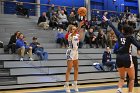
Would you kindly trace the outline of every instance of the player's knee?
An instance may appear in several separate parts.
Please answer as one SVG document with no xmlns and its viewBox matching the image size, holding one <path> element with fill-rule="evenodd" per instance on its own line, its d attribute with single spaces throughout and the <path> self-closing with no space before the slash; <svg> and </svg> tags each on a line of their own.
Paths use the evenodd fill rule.
<svg viewBox="0 0 140 93">
<path fill-rule="evenodd" d="M 125 77 L 120 77 L 121 80 L 125 80 Z"/>
<path fill-rule="evenodd" d="M 129 80 L 130 81 L 134 81 L 136 79 L 134 77 L 130 77 Z"/>
<path fill-rule="evenodd" d="M 70 71 L 71 71 L 72 67 L 68 67 L 67 70 Z"/>
</svg>

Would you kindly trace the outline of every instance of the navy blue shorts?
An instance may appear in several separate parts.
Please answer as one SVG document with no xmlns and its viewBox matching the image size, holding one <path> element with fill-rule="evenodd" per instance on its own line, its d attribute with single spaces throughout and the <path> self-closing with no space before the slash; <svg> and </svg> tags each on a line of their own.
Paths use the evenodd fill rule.
<svg viewBox="0 0 140 93">
<path fill-rule="evenodd" d="M 119 68 L 123 67 L 128 68 L 130 68 L 132 61 L 132 55 L 128 54 L 117 54 L 116 63 L 117 67 Z"/>
</svg>

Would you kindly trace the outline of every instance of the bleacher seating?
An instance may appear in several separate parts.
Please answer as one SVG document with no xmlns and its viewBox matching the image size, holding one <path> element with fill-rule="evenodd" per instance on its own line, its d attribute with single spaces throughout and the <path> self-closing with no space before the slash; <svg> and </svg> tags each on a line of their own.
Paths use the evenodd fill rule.
<svg viewBox="0 0 140 93">
<path fill-rule="evenodd" d="M 29 19 L 21 18 L 17 18 L 17 16 L 15 15 L 0 15 L 0 40 L 4 42 L 4 44 L 7 44 L 11 35 L 12 34 L 17 31 L 21 31 L 25 35 L 28 42 L 31 42 L 32 37 L 34 36 L 38 37 L 39 42 L 45 47 L 45 51 L 47 51 L 49 55 L 48 60 L 49 61 L 37 61 L 37 56 L 34 55 L 34 59 L 36 59 L 36 61 L 28 61 L 28 60 L 20 62 L 17 54 L 4 54 L 3 49 L 2 47 L 0 50 L 0 89 L 4 89 L 23 88 L 35 87 L 52 86 L 62 85 L 65 80 L 66 64 L 65 55 L 66 49 L 62 49 L 58 48 L 57 44 L 55 44 L 55 37 L 56 31 L 48 30 L 43 30 L 37 27 L 36 24 L 37 17 L 32 17 Z M 102 54 L 104 50 L 104 49 L 97 48 L 99 49 L 88 49 L 82 48 L 84 49 L 79 49 L 79 60 L 79 84 L 94 83 L 105 82 L 118 81 L 118 76 L 116 71 L 110 72 L 104 72 L 98 71 L 91 65 L 95 62 L 101 62 Z M 73 80 L 73 70 L 71 75 L 70 80 Z M 113 54 L 113 60 L 115 60 L 115 54 Z"/>
</svg>

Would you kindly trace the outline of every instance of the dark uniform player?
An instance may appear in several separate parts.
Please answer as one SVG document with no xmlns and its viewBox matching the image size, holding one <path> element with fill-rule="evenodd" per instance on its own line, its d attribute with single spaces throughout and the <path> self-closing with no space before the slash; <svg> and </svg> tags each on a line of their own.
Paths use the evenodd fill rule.
<svg viewBox="0 0 140 93">
<path fill-rule="evenodd" d="M 138 52 L 136 47 L 133 45 L 131 46 L 132 48 L 131 52 L 132 50 L 132 57 L 134 64 L 135 72 L 135 76 L 134 87 L 139 87 L 140 86 L 138 82 L 138 62 L 137 58 L 138 60 L 137 55 L 138 55 L 137 52 Z M 129 84 L 129 76 L 127 74 L 127 87 Z"/>
<path fill-rule="evenodd" d="M 140 49 L 140 45 L 134 37 L 132 36 L 131 35 L 133 31 L 133 28 L 127 25 L 126 24 L 123 28 L 123 32 L 121 33 L 114 27 L 110 21 L 108 21 L 108 19 L 104 16 L 103 18 L 113 30 L 118 38 L 119 48 L 117 51 L 116 63 L 120 77 L 120 79 L 118 85 L 117 93 L 122 93 L 122 90 L 121 89 L 124 83 L 125 75 L 126 71 L 128 73 L 129 77 L 129 87 L 128 91 L 130 91 L 127 93 L 132 93 L 132 92 L 134 85 L 135 74 L 133 60 L 132 62 L 132 57 L 130 49 L 131 48 L 131 44 L 135 45 L 138 49 L 138 50 Z"/>
</svg>

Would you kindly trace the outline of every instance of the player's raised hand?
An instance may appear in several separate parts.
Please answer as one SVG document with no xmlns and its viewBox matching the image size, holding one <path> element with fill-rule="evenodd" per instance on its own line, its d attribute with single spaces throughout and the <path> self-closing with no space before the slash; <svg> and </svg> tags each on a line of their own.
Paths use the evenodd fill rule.
<svg viewBox="0 0 140 93">
<path fill-rule="evenodd" d="M 85 20 L 81 21 L 79 25 L 80 25 L 80 27 L 84 25 L 85 22 L 83 21 Z"/>
</svg>

